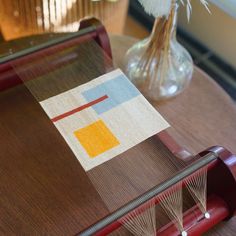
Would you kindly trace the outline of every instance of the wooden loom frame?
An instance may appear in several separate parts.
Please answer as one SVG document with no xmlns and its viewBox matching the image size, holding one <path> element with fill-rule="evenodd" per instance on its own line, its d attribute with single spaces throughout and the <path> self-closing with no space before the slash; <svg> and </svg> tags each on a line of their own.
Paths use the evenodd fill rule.
<svg viewBox="0 0 236 236">
<path fill-rule="evenodd" d="M 201 218 L 196 225 L 192 227 L 196 214 L 200 217 L 202 214 L 199 209 L 195 206 L 184 213 L 184 224 L 189 230 L 190 235 L 198 235 L 206 231 L 214 225 L 221 221 L 234 215 L 236 208 L 236 185 L 235 181 L 236 177 L 236 156 L 225 149 L 221 147 L 213 147 L 199 154 L 200 156 L 204 157 L 210 154 L 217 158 L 208 164 L 209 171 L 208 178 L 208 209 L 211 215 L 210 219 Z M 3 91 L 22 83 L 22 82 L 15 73 L 10 64 L 11 60 L 23 61 L 27 61 L 33 58 L 38 57 L 46 51 L 51 53 L 60 50 L 65 43 L 68 47 L 85 42 L 88 40 L 93 39 L 100 45 L 109 57 L 112 57 L 110 43 L 105 28 L 95 19 L 89 19 L 81 22 L 81 30 L 74 37 L 63 38 L 63 40 L 58 40 L 56 44 L 45 43 L 45 45 L 41 45 L 35 50 L 25 50 L 23 54 L 21 52 L 11 55 L 7 58 L 4 58 L 4 62 L 0 60 L 0 91 Z M 184 149 L 165 131 L 164 131 L 157 135 L 158 137 L 173 154 L 181 158 L 181 153 L 189 153 Z M 105 235 L 111 232 L 121 226 L 120 220 L 116 220 L 96 232 L 96 235 Z M 177 235 L 179 234 L 172 221 L 169 224 L 158 230 L 157 235 Z M 86 236 L 86 230 L 81 234 Z M 105 218 L 100 221 L 106 220 Z M 143 207 L 142 205 L 138 207 Z"/>
</svg>

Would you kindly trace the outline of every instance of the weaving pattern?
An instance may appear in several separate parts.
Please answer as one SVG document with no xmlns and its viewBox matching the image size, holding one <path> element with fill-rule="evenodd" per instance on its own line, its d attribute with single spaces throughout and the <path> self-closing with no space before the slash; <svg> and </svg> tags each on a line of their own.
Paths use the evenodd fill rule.
<svg viewBox="0 0 236 236">
<path fill-rule="evenodd" d="M 91 81 L 40 102 L 41 105 L 62 135 L 73 152 L 85 170 L 85 172 L 111 159 L 143 141 L 157 133 L 168 127 L 169 125 L 132 84 L 119 69 L 103 75 Z"/>
</svg>

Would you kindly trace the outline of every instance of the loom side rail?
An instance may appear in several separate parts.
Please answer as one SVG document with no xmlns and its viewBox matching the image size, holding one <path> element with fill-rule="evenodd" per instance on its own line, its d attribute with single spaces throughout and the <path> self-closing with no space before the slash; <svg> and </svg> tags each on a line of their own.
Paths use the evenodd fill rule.
<svg viewBox="0 0 236 236">
<path fill-rule="evenodd" d="M 0 92 L 10 88 L 18 85 L 22 83 L 22 81 L 15 72 L 12 67 L 12 63 L 22 64 L 29 63 L 32 59 L 41 58 L 45 53 L 52 54 L 61 50 L 66 47 L 72 47 L 90 40 L 95 40 L 98 45 L 102 48 L 107 57 L 113 58 L 112 57 L 111 49 L 108 35 L 104 26 L 97 19 L 93 18 L 88 18 L 80 22 L 80 28 L 78 32 L 58 38 L 49 41 L 33 47 L 22 50 L 11 55 L 0 58 Z"/>
<path fill-rule="evenodd" d="M 210 220 L 206 220 L 203 216 L 199 222 L 202 227 L 198 228 L 194 222 L 189 222 L 194 219 L 192 218 L 193 212 L 200 216 L 202 214 L 195 206 L 184 213 L 184 225 L 194 225 L 191 228 L 192 235 L 199 235 L 199 232 L 203 233 L 221 221 L 232 216 L 236 210 L 236 205 L 235 201 L 236 197 L 236 156 L 225 149 L 221 147 L 213 147 L 199 154 L 202 158 L 194 162 L 191 167 L 187 168 L 172 178 L 157 186 L 128 204 L 95 224 L 82 232 L 77 234 L 83 236 L 94 235 L 98 236 L 102 235 L 106 235 L 110 233 L 121 226 L 121 219 L 133 210 L 138 208 L 141 212 L 149 200 L 164 192 L 167 189 L 179 181 L 189 177 L 194 174 L 195 171 L 207 165 L 209 174 L 208 181 L 208 188 L 209 186 L 208 197 L 209 211 L 214 215 Z M 158 229 L 157 235 L 166 235 L 166 230 L 173 233 L 167 235 L 179 235 L 179 233 L 175 227 L 173 222 L 170 223 L 159 230 Z M 216 176 L 221 177 L 223 181 L 227 181 L 227 185 L 221 182 L 222 187 L 219 187 L 219 182 L 215 181 Z M 231 194 L 228 197 L 227 191 L 232 190 Z M 222 194 L 221 190 L 224 190 L 224 194 Z M 221 171 L 221 175 L 219 175 L 219 171 Z M 158 203 L 157 199 L 156 203 Z"/>
</svg>

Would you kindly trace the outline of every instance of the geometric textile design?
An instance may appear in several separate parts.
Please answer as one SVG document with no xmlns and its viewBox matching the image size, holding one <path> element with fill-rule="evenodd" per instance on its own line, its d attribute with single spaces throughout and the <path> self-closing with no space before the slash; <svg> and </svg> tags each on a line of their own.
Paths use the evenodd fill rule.
<svg viewBox="0 0 236 236">
<path fill-rule="evenodd" d="M 138 96 L 140 93 L 137 88 L 133 86 L 129 80 L 125 79 L 124 79 L 122 75 L 121 75 L 116 78 L 112 80 L 110 80 L 99 85 L 82 93 L 85 98 L 89 102 L 93 101 L 104 95 L 107 95 L 109 99 L 107 99 L 103 102 L 102 103 L 98 103 L 92 106 L 93 108 L 97 113 L 97 114 L 101 114 L 123 103 L 128 101 L 133 98 Z"/>
<path fill-rule="evenodd" d="M 107 161 L 111 160 L 117 156 L 154 135 L 169 127 L 169 125 L 158 112 L 144 97 L 139 91 L 128 79 L 121 70 L 117 69 L 67 91 L 40 102 L 40 104 L 69 146 L 84 169 L 86 171 L 90 170 L 101 164 L 105 165 Z"/>
<path fill-rule="evenodd" d="M 106 126 L 102 120 L 99 120 L 89 125 L 74 132 L 75 135 L 90 157 L 93 158 L 114 147 L 118 145 L 120 143 L 119 142 L 109 129 Z"/>
</svg>

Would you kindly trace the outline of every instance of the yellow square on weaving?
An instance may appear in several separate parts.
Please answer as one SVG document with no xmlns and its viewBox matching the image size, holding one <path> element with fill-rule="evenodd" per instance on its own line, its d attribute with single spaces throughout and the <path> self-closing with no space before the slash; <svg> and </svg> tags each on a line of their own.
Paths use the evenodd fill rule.
<svg viewBox="0 0 236 236">
<path fill-rule="evenodd" d="M 118 145 L 119 145 L 119 142 L 102 120 L 99 120 L 89 125 L 74 132 L 75 135 L 90 157 L 93 158 Z"/>
</svg>

